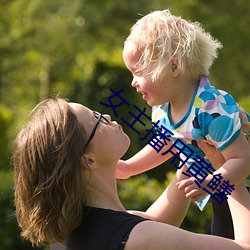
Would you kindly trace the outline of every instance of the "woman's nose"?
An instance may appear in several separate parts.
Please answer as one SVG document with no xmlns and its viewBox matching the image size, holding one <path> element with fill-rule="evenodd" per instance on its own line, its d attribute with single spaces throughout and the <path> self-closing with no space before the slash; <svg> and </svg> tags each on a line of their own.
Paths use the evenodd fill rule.
<svg viewBox="0 0 250 250">
<path fill-rule="evenodd" d="M 111 116 L 107 114 L 102 115 L 110 122 L 111 122 Z"/>
</svg>

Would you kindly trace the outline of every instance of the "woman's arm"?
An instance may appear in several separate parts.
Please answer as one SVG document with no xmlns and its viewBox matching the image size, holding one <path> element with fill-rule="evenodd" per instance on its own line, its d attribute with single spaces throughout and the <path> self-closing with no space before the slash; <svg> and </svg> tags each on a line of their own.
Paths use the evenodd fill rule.
<svg viewBox="0 0 250 250">
<path fill-rule="evenodd" d="M 217 169 L 224 164 L 226 160 L 225 159 L 222 154 L 218 151 L 216 149 L 214 146 L 210 146 L 206 143 L 203 141 L 198 141 L 198 146 L 204 151 L 206 155 L 209 159 L 213 166 Z M 250 145 L 250 136 L 248 136 L 250 132 L 250 122 L 249 122 L 246 114 L 242 108 L 239 108 L 239 113 L 242 124 L 242 130 L 243 132 L 246 136 L 245 137 L 249 145 Z M 245 142 L 243 144 L 243 146 L 246 145 Z M 244 141 L 244 138 L 242 140 Z"/>
<path fill-rule="evenodd" d="M 237 185 L 244 181 L 250 173 L 250 149 L 249 145 L 246 140 L 244 135 L 242 131 L 241 134 L 236 138 L 234 142 L 227 147 L 221 151 L 222 154 L 225 159 L 225 163 L 219 169 L 214 172 L 214 175 L 217 174 L 221 173 L 224 180 L 229 180 L 231 185 L 232 184 Z"/>
<path fill-rule="evenodd" d="M 203 141 L 197 141 L 197 143 L 199 147 L 205 154 L 215 169 L 219 169 L 225 162 L 225 158 L 223 156 L 213 145 L 209 145 L 207 142 Z"/>
<path fill-rule="evenodd" d="M 244 184 L 242 184 L 235 188 L 235 189 L 229 197 L 228 201 L 230 209 L 232 216 L 234 228 L 235 238 L 235 240 L 240 241 L 249 245 L 250 248 L 250 236 L 249 231 L 250 209 L 250 197 L 249 193 Z"/>
<path fill-rule="evenodd" d="M 216 236 L 197 234 L 186 231 L 166 224 L 152 221 L 145 221 L 138 224 L 134 227 L 125 246 L 125 250 L 142 250 L 146 249 L 163 250 L 181 250 L 185 249 L 196 250 L 204 249 L 203 250 L 219 249 L 242 250 L 249 250 L 250 248 L 249 226 L 250 220 L 250 197 L 245 187 L 240 184 L 233 192 L 229 199 L 229 204 L 232 214 L 235 231 L 235 240 L 232 240 Z"/>
</svg>

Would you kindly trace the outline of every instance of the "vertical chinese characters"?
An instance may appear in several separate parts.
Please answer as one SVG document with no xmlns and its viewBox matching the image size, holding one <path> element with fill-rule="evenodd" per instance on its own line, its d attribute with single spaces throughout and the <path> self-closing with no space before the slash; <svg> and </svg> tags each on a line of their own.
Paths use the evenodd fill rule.
<svg viewBox="0 0 250 250">
<path fill-rule="evenodd" d="M 151 122 L 151 118 L 146 114 L 146 107 L 142 110 L 135 105 L 131 106 L 129 102 L 124 99 L 121 95 L 124 91 L 123 89 L 117 92 L 112 89 L 109 90 L 114 94 L 108 97 L 109 105 L 102 102 L 99 103 L 112 109 L 116 117 L 119 117 L 116 109 L 125 104 L 126 105 L 132 107 L 133 112 L 129 111 L 128 112 L 134 119 L 132 123 L 127 122 L 124 118 L 120 117 L 121 120 L 140 136 L 140 140 L 143 141 L 147 140 L 147 143 L 157 151 L 157 153 L 162 153 L 160 154 L 165 155 L 170 152 L 173 156 L 171 160 L 171 164 L 173 164 L 175 160 L 179 160 L 179 165 L 174 164 L 175 168 L 180 169 L 183 167 L 188 160 L 195 152 L 189 147 L 179 138 L 173 140 L 173 144 L 166 152 L 161 152 L 164 146 L 168 144 L 172 139 L 173 133 L 162 125 L 159 127 L 159 121 L 155 122 L 152 122 L 152 126 L 150 129 L 146 128 L 145 129 L 146 134 L 142 137 L 140 132 L 134 127 L 137 122 L 144 127 L 147 125 L 142 119 L 146 119 Z M 195 182 L 199 188 L 201 188 L 209 194 L 214 199 L 221 205 L 224 200 L 229 198 L 226 196 L 231 195 L 235 185 L 231 185 L 228 181 L 222 180 L 223 178 L 220 174 L 216 175 L 213 174 L 215 170 L 210 163 L 209 163 L 203 158 L 196 156 L 194 161 L 191 165 L 186 172 L 181 172 L 186 176 L 195 178 Z M 201 185 L 208 175 L 212 175 L 212 180 L 206 185 L 211 191 L 206 188 L 201 186 Z M 121 102 L 115 105 L 113 104 L 112 99 L 117 97 Z M 134 114 L 135 111 L 137 115 Z"/>
</svg>

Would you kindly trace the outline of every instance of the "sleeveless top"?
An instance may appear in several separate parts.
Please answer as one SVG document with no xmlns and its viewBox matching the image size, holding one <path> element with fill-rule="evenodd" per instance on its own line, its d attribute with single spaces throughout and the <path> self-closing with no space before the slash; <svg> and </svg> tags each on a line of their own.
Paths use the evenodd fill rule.
<svg viewBox="0 0 250 250">
<path fill-rule="evenodd" d="M 143 221 L 148 220 L 138 216 L 134 215 L 124 212 L 107 209 L 98 208 L 90 207 L 85 207 L 83 218 L 80 226 L 73 231 L 66 242 L 66 250 L 78 250 L 82 249 L 91 250 L 120 250 L 124 249 L 125 245 L 130 233 L 134 226 Z"/>
</svg>

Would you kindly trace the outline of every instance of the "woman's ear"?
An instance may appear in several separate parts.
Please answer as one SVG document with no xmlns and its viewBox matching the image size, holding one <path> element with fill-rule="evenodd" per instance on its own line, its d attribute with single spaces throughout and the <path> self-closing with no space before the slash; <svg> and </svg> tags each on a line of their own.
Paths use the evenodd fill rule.
<svg viewBox="0 0 250 250">
<path fill-rule="evenodd" d="M 89 169 L 93 169 L 97 168 L 96 165 L 94 158 L 91 157 L 86 155 L 83 155 L 82 157 L 82 161 L 83 160 L 86 165 L 87 163 L 87 165 Z"/>
</svg>

